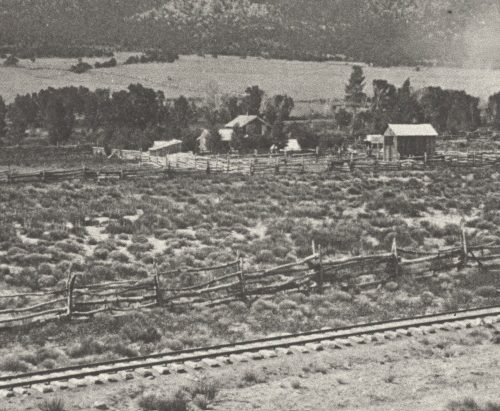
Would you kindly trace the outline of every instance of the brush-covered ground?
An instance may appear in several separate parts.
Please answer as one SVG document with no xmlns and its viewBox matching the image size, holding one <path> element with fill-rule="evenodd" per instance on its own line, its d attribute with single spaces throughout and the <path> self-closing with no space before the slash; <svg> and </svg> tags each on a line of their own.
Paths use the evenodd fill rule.
<svg viewBox="0 0 500 411">
<path fill-rule="evenodd" d="M 0 185 L 0 286 L 2 294 L 52 287 L 64 287 L 70 267 L 87 282 L 142 278 L 148 274 L 186 267 L 203 267 L 234 260 L 239 250 L 246 268 L 268 267 L 284 263 L 311 254 L 311 239 L 322 245 L 328 258 L 388 251 L 395 235 L 400 247 L 430 250 L 460 244 L 459 221 L 465 215 L 469 240 L 473 243 L 481 243 L 499 239 L 500 206 L 500 174 L 493 169 L 459 170 L 441 168 L 424 172 L 325 174 L 268 175 L 264 176 L 203 175 L 101 182 L 77 181 L 50 184 Z M 262 298 L 247 306 L 243 301 L 211 309 L 187 308 L 173 312 L 162 308 L 118 318 L 104 315 L 90 322 L 52 323 L 32 329 L 0 333 L 0 372 L 7 373 L 54 367 L 59 365 L 170 349 L 174 350 L 226 341 L 231 341 L 286 331 L 290 332 L 427 312 L 499 303 L 492 275 L 468 267 L 458 276 L 445 273 L 426 283 L 401 282 L 395 291 L 381 289 L 358 293 L 329 289 L 323 295 L 291 293 Z M 163 284 L 177 286 L 199 281 L 191 275 L 175 276 L 162 275 Z M 0 309 L 24 304 L 20 298 L 0 299 Z"/>
</svg>

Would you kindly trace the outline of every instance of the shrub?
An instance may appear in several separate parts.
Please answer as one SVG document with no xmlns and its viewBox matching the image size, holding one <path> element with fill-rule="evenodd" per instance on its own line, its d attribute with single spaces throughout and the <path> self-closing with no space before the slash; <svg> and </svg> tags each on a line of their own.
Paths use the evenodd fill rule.
<svg viewBox="0 0 500 411">
<path fill-rule="evenodd" d="M 30 365 L 25 361 L 14 355 L 6 355 L 0 362 L 0 370 L 4 371 L 13 372 L 26 372 L 30 369 Z"/>
<path fill-rule="evenodd" d="M 156 328 L 152 327 L 144 327 L 144 325 L 135 323 L 128 323 L 121 328 L 120 333 L 126 336 L 130 341 L 134 342 L 141 341 L 145 343 L 152 343 L 161 340 L 161 334 Z"/>
<path fill-rule="evenodd" d="M 39 407 L 40 411 L 65 411 L 65 408 L 64 403 L 62 399 L 52 399 L 50 400 L 46 399 L 43 403 L 39 405 Z"/>
<path fill-rule="evenodd" d="M 153 410 L 160 411 L 188 411 L 188 405 L 191 399 L 188 397 L 187 393 L 183 390 L 178 390 L 174 395 L 166 396 L 159 396 L 155 394 L 150 394 L 142 396 L 137 404 L 144 410 L 151 411 Z"/>
<path fill-rule="evenodd" d="M 113 251 L 109 254 L 109 256 L 110 258 L 116 261 L 123 262 L 121 263 L 126 263 L 129 261 L 129 257 L 125 254 L 124 253 L 117 250 Z"/>
<path fill-rule="evenodd" d="M 100 260 L 106 260 L 108 256 L 108 250 L 107 250 L 103 248 L 96 248 L 94 251 L 94 257 Z"/>
<path fill-rule="evenodd" d="M 493 298 L 497 296 L 498 294 L 497 288 L 493 286 L 481 286 L 483 287 L 479 287 L 475 290 L 475 294 L 482 297 L 487 298 Z"/>
<path fill-rule="evenodd" d="M 214 380 L 204 377 L 194 385 L 189 388 L 189 391 L 193 397 L 200 395 L 204 396 L 208 401 L 214 400 L 217 394 L 219 389 L 217 384 Z"/>
<path fill-rule="evenodd" d="M 68 351 L 68 355 L 72 358 L 76 358 L 103 353 L 105 350 L 105 346 L 101 343 L 91 338 L 86 338 L 80 342 L 73 345 L 69 347 Z"/>
</svg>

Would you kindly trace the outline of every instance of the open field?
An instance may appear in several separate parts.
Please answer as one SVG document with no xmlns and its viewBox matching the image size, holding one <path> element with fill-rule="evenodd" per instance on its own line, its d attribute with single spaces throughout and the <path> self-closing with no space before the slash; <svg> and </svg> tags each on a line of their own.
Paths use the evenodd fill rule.
<svg viewBox="0 0 500 411">
<path fill-rule="evenodd" d="M 456 169 L 439 169 L 420 172 L 331 174 L 317 175 L 306 174 L 269 176 L 207 175 L 185 176 L 171 179 L 95 182 L 72 181 L 47 185 L 41 183 L 0 187 L 0 210 L 2 229 L 0 240 L 0 285 L 6 294 L 65 285 L 70 267 L 88 283 L 122 279 L 138 279 L 156 271 L 165 272 L 184 267 L 200 267 L 233 261 L 239 250 L 246 266 L 257 269 L 294 261 L 311 253 L 311 239 L 322 245 L 328 258 L 388 251 L 396 234 L 401 247 L 428 250 L 460 244 L 459 221 L 465 215 L 471 244 L 496 241 L 500 238 L 498 209 L 500 184 L 495 170 L 487 168 L 464 172 Z M 43 368 L 95 358 L 131 355 L 169 348 L 174 349 L 247 338 L 276 332 L 303 330 L 419 313 L 498 303 L 492 275 L 481 275 L 477 269 L 466 269 L 457 277 L 443 273 L 430 283 L 400 284 L 396 291 L 383 289 L 362 293 L 332 289 L 321 295 L 307 295 L 297 292 L 256 299 L 249 307 L 243 301 L 212 309 L 201 308 L 157 309 L 124 317 L 103 316 L 89 323 L 52 323 L 37 328 L 36 332 L 14 331 L 0 334 L 2 354 L 10 354 L 0 365 L 0 371 L 7 372 Z M 204 279 L 188 275 L 179 277 L 173 274 L 163 280 L 166 286 L 190 285 Z M 25 304 L 21 297 L 2 300 L 2 309 Z"/>
<path fill-rule="evenodd" d="M 0 93 L 9 103 L 18 94 L 33 92 L 50 87 L 76 86 L 81 85 L 91 89 L 100 88 L 124 89 L 131 83 L 141 83 L 145 86 L 164 91 L 167 97 L 176 97 L 180 95 L 195 97 L 204 97 L 208 84 L 216 82 L 223 93 L 242 93 L 246 86 L 256 84 L 269 94 L 285 93 L 297 100 L 310 100 L 340 98 L 344 97 L 344 88 L 351 71 L 351 63 L 326 62 L 322 63 L 278 60 L 269 60 L 256 58 L 220 57 L 216 59 L 211 57 L 181 56 L 180 60 L 173 63 L 156 63 L 122 66 L 104 69 L 95 69 L 83 74 L 74 74 L 69 71 L 69 67 L 75 63 L 75 59 L 39 59 L 34 63 L 24 59 L 18 67 L 0 67 Z M 376 79 L 385 79 L 399 86 L 410 77 L 413 87 L 436 86 L 454 89 L 463 89 L 470 94 L 478 96 L 484 99 L 500 89 L 500 71 L 451 68 L 422 68 L 418 71 L 411 67 L 378 68 L 366 66 L 365 71 L 368 92 L 371 93 L 371 80 Z M 117 59 L 119 63 L 123 62 L 129 54 L 117 53 Z M 86 59 L 92 65 L 97 59 Z"/>
</svg>

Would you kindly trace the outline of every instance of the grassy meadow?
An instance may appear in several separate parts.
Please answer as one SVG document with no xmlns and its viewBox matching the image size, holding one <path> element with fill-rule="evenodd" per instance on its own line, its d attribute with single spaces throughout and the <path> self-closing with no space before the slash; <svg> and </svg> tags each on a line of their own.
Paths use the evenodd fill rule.
<svg viewBox="0 0 500 411">
<path fill-rule="evenodd" d="M 302 174 L 273 176 L 203 175 L 175 177 L 170 179 L 90 182 L 73 181 L 53 184 L 0 185 L 0 287 L 3 293 L 37 290 L 41 288 L 64 287 L 69 266 L 88 283 L 120 279 L 142 278 L 157 269 L 162 272 L 183 267 L 201 267 L 232 261 L 240 251 L 247 269 L 281 264 L 311 254 L 311 239 L 323 246 L 328 258 L 388 251 L 396 234 L 399 246 L 428 250 L 460 244 L 459 221 L 465 215 L 470 242 L 480 243 L 500 239 L 499 174 L 492 169 L 469 170 L 438 169 L 422 172 L 328 174 L 318 175 Z M 0 355 L 9 353 L 0 363 L 1 373 L 51 367 L 78 361 L 181 348 L 265 335 L 276 332 L 304 330 L 427 312 L 498 303 L 495 287 L 474 268 L 463 270 L 459 276 L 442 273 L 431 282 L 399 284 L 398 290 L 376 290 L 360 293 L 329 289 L 324 295 L 291 293 L 261 298 L 249 305 L 239 302 L 213 309 L 181 308 L 174 312 L 163 308 L 119 318 L 105 316 L 88 323 L 52 323 L 28 332 L 21 330 L 0 334 Z M 185 286 L 201 280 L 188 275 L 178 276 L 161 276 L 164 285 Z M 0 309 L 24 304 L 20 297 L 0 301 Z"/>
<path fill-rule="evenodd" d="M 22 60 L 17 67 L 5 67 L 0 64 L 0 93 L 8 103 L 18 94 L 33 92 L 50 87 L 76 86 L 81 85 L 91 89 L 100 88 L 124 89 L 131 83 L 141 83 L 145 86 L 164 91 L 167 97 L 177 97 L 181 95 L 192 97 L 203 97 L 209 85 L 216 83 L 222 93 L 242 93 L 246 86 L 256 84 L 270 95 L 280 93 L 288 94 L 296 100 L 312 100 L 336 98 L 343 98 L 345 84 L 350 75 L 352 63 L 324 62 L 307 62 L 222 56 L 218 58 L 193 56 L 183 56 L 175 63 L 156 63 L 129 65 L 125 66 L 121 65 L 131 53 L 117 53 L 118 66 L 114 68 L 94 69 L 81 75 L 69 72 L 69 67 L 77 62 L 73 59 L 38 59 L 33 63 L 28 60 Z M 463 89 L 470 94 L 480 97 L 484 100 L 500 89 L 500 70 L 465 69 L 440 67 L 430 68 L 423 67 L 418 71 L 413 67 L 399 67 L 385 68 L 365 66 L 365 72 L 368 92 L 371 92 L 371 82 L 375 79 L 385 79 L 399 87 L 407 78 L 411 78 L 413 87 L 437 86 L 453 89 Z M 91 64 L 101 59 L 84 59 Z"/>
</svg>

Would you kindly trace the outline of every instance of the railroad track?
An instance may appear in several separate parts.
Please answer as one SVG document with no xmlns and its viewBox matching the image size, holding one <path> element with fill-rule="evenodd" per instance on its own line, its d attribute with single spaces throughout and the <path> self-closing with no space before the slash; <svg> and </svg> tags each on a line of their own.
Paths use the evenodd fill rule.
<svg viewBox="0 0 500 411">
<path fill-rule="evenodd" d="M 203 368 L 216 367 L 226 364 L 251 361 L 296 353 L 306 353 L 312 351 L 320 351 L 326 348 L 340 348 L 351 345 L 360 344 L 406 336 L 434 333 L 441 330 L 449 330 L 467 328 L 500 322 L 500 305 L 483 308 L 457 311 L 444 313 L 355 325 L 333 329 L 323 329 L 294 334 L 289 334 L 214 346 L 162 353 L 157 353 L 145 356 L 114 360 L 0 377 L 0 398 L 26 393 L 28 388 L 35 389 L 43 393 L 61 389 L 113 382 L 135 378 L 131 371 L 145 377 L 155 374 L 165 374 L 186 372 Z"/>
</svg>

